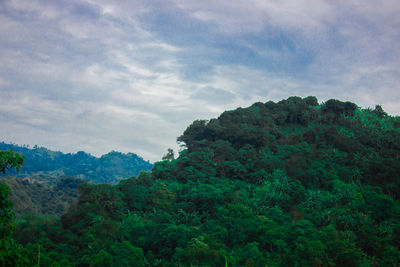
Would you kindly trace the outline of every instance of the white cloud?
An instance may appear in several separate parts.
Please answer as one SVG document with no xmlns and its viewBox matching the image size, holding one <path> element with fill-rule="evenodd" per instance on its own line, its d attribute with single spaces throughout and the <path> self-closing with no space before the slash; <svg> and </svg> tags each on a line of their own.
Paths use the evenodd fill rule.
<svg viewBox="0 0 400 267">
<path fill-rule="evenodd" d="M 60 9 L 57 9 L 56 6 L 50 5 L 48 4 L 44 5 L 39 1 L 32 0 L 28 1 L 24 0 L 8 0 L 10 1 L 6 1 L 9 6 L 16 10 L 24 12 L 33 13 L 45 18 L 50 19 L 54 19 L 60 15 Z"/>
<path fill-rule="evenodd" d="M 227 2 L 222 0 L 216 1 L 199 1 L 175 0 L 177 6 L 190 12 L 194 18 L 217 25 L 219 30 L 225 33 L 234 34 L 238 34 L 260 32 L 268 31 L 268 27 L 280 27 L 286 30 L 293 30 L 310 31 L 324 27 L 326 23 L 334 19 L 335 13 L 334 7 L 326 1 L 309 0 L 293 1 L 286 0 L 284 1 L 266 1 L 254 0 Z"/>
</svg>

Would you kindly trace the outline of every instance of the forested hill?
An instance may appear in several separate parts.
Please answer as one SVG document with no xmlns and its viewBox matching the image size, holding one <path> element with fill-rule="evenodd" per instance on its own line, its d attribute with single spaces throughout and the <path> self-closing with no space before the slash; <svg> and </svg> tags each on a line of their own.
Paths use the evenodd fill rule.
<svg viewBox="0 0 400 267">
<path fill-rule="evenodd" d="M 11 192 L 8 198 L 13 204 L 13 210 L 17 218 L 20 218 L 29 214 L 33 214 L 39 216 L 60 216 L 67 211 L 71 204 L 77 202 L 78 196 L 78 186 L 84 182 L 84 180 L 72 177 L 56 177 L 43 174 L 37 174 L 23 178 L 11 177 L 5 177 L 0 179 L 0 183 L 3 183 L 9 186 Z"/>
<path fill-rule="evenodd" d="M 25 176 L 40 173 L 55 176 L 73 176 L 97 183 L 115 183 L 124 178 L 135 176 L 141 171 L 151 170 L 152 164 L 133 153 L 122 153 L 113 151 L 98 158 L 82 151 L 75 153 L 71 153 L 65 154 L 61 152 L 57 152 L 41 147 L 30 148 L 2 142 L 0 144 L 0 150 L 12 150 L 25 156 L 23 168 L 18 172 L 18 176 Z M 16 175 L 15 171 L 10 171 L 6 175 Z"/>
<path fill-rule="evenodd" d="M 279 266 L 400 266 L 400 118 L 387 115 L 380 106 L 370 109 L 360 109 L 355 103 L 332 100 L 319 104 L 315 97 L 293 97 L 279 102 L 256 103 L 250 107 L 225 112 L 217 119 L 194 121 L 178 139 L 184 149 L 178 158 L 157 162 L 150 173 L 142 173 L 139 177 L 123 180 L 116 186 L 83 184 L 79 201 L 58 221 L 31 218 L 17 225 L 15 239 L 24 245 L 24 253 L 32 263 L 37 262 L 37 246 L 41 246 L 41 266 Z"/>
</svg>

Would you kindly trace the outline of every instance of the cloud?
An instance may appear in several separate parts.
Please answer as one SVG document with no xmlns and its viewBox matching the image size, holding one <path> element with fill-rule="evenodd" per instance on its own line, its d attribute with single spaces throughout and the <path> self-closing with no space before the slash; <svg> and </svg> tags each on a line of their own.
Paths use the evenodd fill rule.
<svg viewBox="0 0 400 267">
<path fill-rule="evenodd" d="M 219 31 L 228 34 L 239 34 L 258 33 L 268 31 L 268 28 L 275 27 L 280 27 L 286 30 L 295 30 L 308 31 L 318 29 L 324 26 L 325 23 L 333 19 L 334 14 L 332 6 L 325 1 L 305 0 L 293 2 L 294 1 L 262 1 L 258 0 L 242 1 L 236 1 L 229 4 L 225 1 L 186 1 L 176 0 L 175 3 L 180 8 L 188 11 L 193 18 L 216 25 Z"/>
<path fill-rule="evenodd" d="M 193 120 L 216 117 L 225 110 L 248 106 L 257 101 L 279 100 L 294 95 L 306 96 L 315 95 L 322 101 L 333 98 L 353 101 L 365 107 L 381 104 L 389 113 L 399 114 L 400 90 L 399 86 L 400 52 L 398 31 L 400 6 L 394 1 L 316 1 L 312 0 L 290 1 L 237 1 L 233 2 L 180 0 L 160 1 L 83 1 L 7 0 L 0 8 L 0 59 L 0 111 L 1 139 L 23 144 L 36 144 L 68 152 L 83 150 L 99 155 L 114 150 L 137 153 L 146 159 L 159 160 L 169 147 L 177 149 L 175 140 Z"/>
<path fill-rule="evenodd" d="M 209 103 L 216 105 L 220 104 L 219 105 L 231 102 L 234 102 L 235 98 L 234 94 L 228 91 L 212 87 L 201 87 L 203 88 L 198 88 L 193 94 L 191 97 L 194 101 L 198 100 L 203 101 L 208 104 Z"/>
</svg>

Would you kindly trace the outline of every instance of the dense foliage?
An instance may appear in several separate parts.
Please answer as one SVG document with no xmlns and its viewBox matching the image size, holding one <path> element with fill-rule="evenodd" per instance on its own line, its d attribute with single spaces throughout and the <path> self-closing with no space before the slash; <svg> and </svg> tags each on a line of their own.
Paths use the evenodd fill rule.
<svg viewBox="0 0 400 267">
<path fill-rule="evenodd" d="M 152 169 L 152 164 L 133 153 L 126 154 L 114 151 L 97 158 L 82 151 L 75 153 L 70 153 L 66 154 L 49 150 L 45 148 L 36 146 L 32 148 L 0 142 L 0 150 L 12 150 L 25 156 L 24 166 L 18 174 L 18 176 L 25 176 L 40 173 L 55 176 L 73 176 L 97 183 L 117 183 L 120 179 L 138 175 L 140 171 Z M 7 175 L 17 175 L 12 170 Z"/>
<path fill-rule="evenodd" d="M 15 238 L 24 245 L 24 252 L 33 264 L 38 261 L 40 248 L 40 266 L 399 266 L 400 262 L 400 118 L 387 115 L 379 105 L 374 109 L 360 109 L 354 103 L 330 100 L 320 105 L 315 97 L 292 97 L 279 102 L 256 103 L 250 107 L 224 112 L 219 118 L 208 121 L 194 121 L 178 139 L 184 148 L 177 159 L 167 157 L 154 165 L 151 173 L 141 173 L 139 177 L 122 180 L 118 185 L 84 184 L 79 187 L 81 195 L 77 204 L 71 207 L 61 219 L 28 217 L 18 225 Z"/>
<path fill-rule="evenodd" d="M 22 255 L 22 247 L 15 242 L 12 238 L 12 235 L 15 228 L 14 218 L 14 214 L 12 208 L 12 204 L 10 200 L 8 200 L 9 191 L 9 187 L 1 182 L 0 185 L 0 266 L 15 266 L 26 265 L 27 263 L 26 259 Z M 3 174 L 7 171 L 14 168 L 18 171 L 21 167 L 25 158 L 21 155 L 12 151 L 0 151 L 0 170 Z"/>
</svg>

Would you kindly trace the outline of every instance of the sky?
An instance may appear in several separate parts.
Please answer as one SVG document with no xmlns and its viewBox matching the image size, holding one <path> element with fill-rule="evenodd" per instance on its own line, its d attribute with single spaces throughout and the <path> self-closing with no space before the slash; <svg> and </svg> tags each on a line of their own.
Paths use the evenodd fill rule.
<svg viewBox="0 0 400 267">
<path fill-rule="evenodd" d="M 316 96 L 321 103 L 331 98 L 354 102 L 364 109 L 379 104 L 391 115 L 400 115 L 400 3 L 396 0 L 280 0 L 237 0 L 231 1 L 223 0 L 126 0 L 111 1 L 95 0 L 0 0 L 0 141 L 41 146 L 64 152 L 86 151 L 98 157 L 110 151 L 133 152 L 152 162 L 159 161 L 169 148 L 179 149 L 175 139 L 195 120 L 217 118 L 223 111 L 248 106 L 255 102 L 279 101 L 292 96 Z"/>
</svg>

